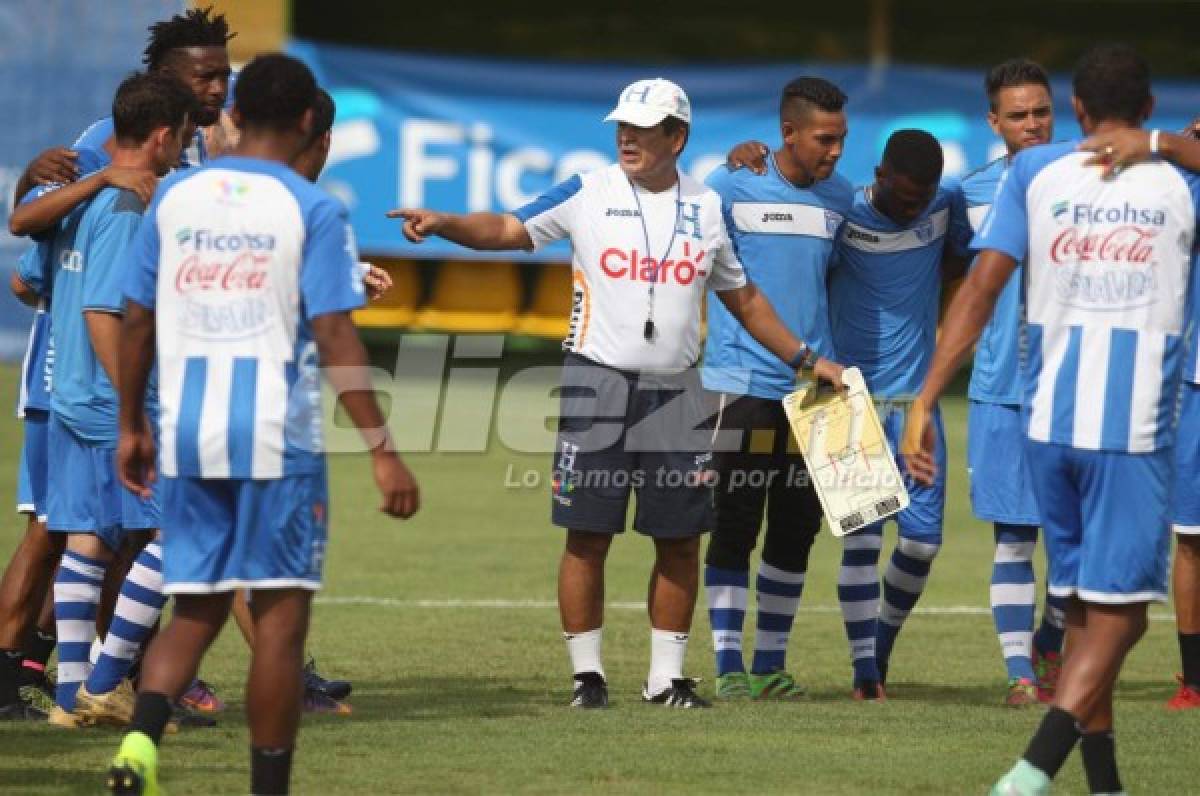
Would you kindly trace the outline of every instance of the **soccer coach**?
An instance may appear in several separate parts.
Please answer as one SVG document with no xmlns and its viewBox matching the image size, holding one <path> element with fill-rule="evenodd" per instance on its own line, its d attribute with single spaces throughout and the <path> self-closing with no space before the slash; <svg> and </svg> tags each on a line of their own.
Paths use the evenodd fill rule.
<svg viewBox="0 0 1200 796">
<path fill-rule="evenodd" d="M 572 707 L 607 707 L 609 697 L 601 659 L 605 560 L 614 534 L 623 532 L 630 491 L 637 493 L 634 529 L 654 539 L 656 554 L 647 600 L 652 632 L 650 668 L 642 700 L 671 707 L 708 707 L 682 669 L 698 585 L 699 536 L 711 527 L 711 488 L 707 482 L 709 436 L 682 419 L 707 417 L 695 367 L 700 353 L 702 301 L 710 288 L 753 338 L 796 370 L 807 369 L 840 388 L 841 366 L 822 358 L 785 328 L 763 294 L 747 280 L 724 225 L 718 194 L 679 171 L 677 163 L 688 137 L 692 111 L 685 92 L 669 80 L 639 80 L 626 88 L 606 120 L 616 122 L 617 164 L 565 180 L 514 213 L 449 214 L 423 209 L 393 210 L 388 216 L 404 218 L 403 234 L 416 244 L 432 234 L 477 250 L 531 250 L 568 237 L 573 245 L 574 302 L 566 340 L 551 520 L 568 531 L 558 582 L 561 619 L 575 675 Z"/>
</svg>

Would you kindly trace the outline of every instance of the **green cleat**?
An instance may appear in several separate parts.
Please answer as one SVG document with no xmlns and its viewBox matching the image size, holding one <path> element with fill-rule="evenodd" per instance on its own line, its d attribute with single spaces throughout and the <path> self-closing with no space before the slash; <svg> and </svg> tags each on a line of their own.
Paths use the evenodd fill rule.
<svg viewBox="0 0 1200 796">
<path fill-rule="evenodd" d="M 125 736 L 109 770 L 106 785 L 109 793 L 124 796 L 128 795 L 147 796 L 163 796 L 157 781 L 157 748 L 149 736 L 139 732 L 131 732 Z"/>
<path fill-rule="evenodd" d="M 1044 772 L 1022 759 L 994 785 L 990 792 L 990 796 L 1045 796 L 1049 794 L 1051 781 Z"/>
<path fill-rule="evenodd" d="M 733 700 L 748 699 L 751 695 L 751 688 L 748 676 L 744 671 L 734 671 L 716 677 L 715 697 L 720 700 Z"/>
<path fill-rule="evenodd" d="M 749 674 L 750 697 L 755 700 L 776 700 L 783 701 L 800 699 L 806 695 L 806 689 L 793 678 L 788 672 L 780 670 L 764 674 Z"/>
</svg>

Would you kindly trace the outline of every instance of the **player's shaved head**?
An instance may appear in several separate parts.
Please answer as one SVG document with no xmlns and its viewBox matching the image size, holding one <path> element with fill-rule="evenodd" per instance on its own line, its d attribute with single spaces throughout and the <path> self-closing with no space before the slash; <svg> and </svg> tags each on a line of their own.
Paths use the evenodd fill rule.
<svg viewBox="0 0 1200 796">
<path fill-rule="evenodd" d="M 940 180 L 944 164 L 942 149 L 936 138 L 926 131 L 915 129 L 900 129 L 891 134 L 885 146 L 882 162 L 892 173 L 905 176 L 921 184 L 935 184 Z"/>
<path fill-rule="evenodd" d="M 181 50 L 196 47 L 216 47 L 225 48 L 229 40 L 234 37 L 223 14 L 212 14 L 212 7 L 201 9 L 192 9 L 149 26 L 150 38 L 143 55 L 143 62 L 150 71 L 161 68 L 173 54 Z"/>
<path fill-rule="evenodd" d="M 1077 64 L 1073 79 L 1073 94 L 1093 122 L 1116 120 L 1138 124 L 1149 114 L 1153 102 L 1148 62 L 1132 47 L 1125 44 L 1100 44 L 1087 51 Z"/>
<path fill-rule="evenodd" d="M 243 126 L 281 131 L 297 127 L 305 114 L 314 110 L 318 88 L 313 75 L 306 65 L 293 57 L 276 53 L 256 57 L 240 74 L 235 87 L 235 108 Z"/>
<path fill-rule="evenodd" d="M 780 120 L 800 121 L 814 109 L 832 113 L 843 111 L 847 99 L 846 95 L 833 83 L 818 77 L 802 76 L 791 81 L 783 88 L 780 104 Z"/>
<path fill-rule="evenodd" d="M 1052 93 L 1048 75 L 1040 65 L 1027 58 L 1014 58 L 1003 62 L 990 69 L 985 79 L 985 90 L 992 110 L 996 111 L 998 96 L 1001 90 L 1020 86 L 1039 85 L 1045 88 L 1048 94 Z"/>
</svg>

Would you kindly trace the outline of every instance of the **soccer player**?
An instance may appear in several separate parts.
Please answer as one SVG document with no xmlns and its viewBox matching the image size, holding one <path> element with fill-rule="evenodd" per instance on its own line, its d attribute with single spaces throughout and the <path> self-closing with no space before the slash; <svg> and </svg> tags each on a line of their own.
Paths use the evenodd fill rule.
<svg viewBox="0 0 1200 796">
<path fill-rule="evenodd" d="M 1001 184 L 991 214 L 973 244 L 983 251 L 947 314 L 933 365 L 920 393 L 905 439 L 911 473 L 928 483 L 938 471 L 926 408 L 933 405 L 980 333 L 1018 262 L 1025 261 L 1025 329 L 1029 351 L 1023 362 L 1023 418 L 1038 505 L 1049 551 L 1051 593 L 1067 598 L 1067 655 L 1052 705 L 1018 763 L 996 783 L 993 794 L 1043 794 L 1078 742 L 1091 793 L 1122 793 L 1115 755 L 1112 695 L 1124 658 L 1146 630 L 1148 602 L 1166 600 L 1176 405 L 1185 350 L 1186 306 L 1200 197 L 1200 177 L 1161 161 L 1135 165 L 1109 178 L 1072 142 L 1032 148 L 1016 155 Z M 1153 108 L 1148 64 L 1126 45 L 1101 45 L 1085 54 L 1074 71 L 1072 105 L 1085 134 L 1140 127 Z"/>
<path fill-rule="evenodd" d="M 1061 664 L 1064 600 L 1047 593 L 1040 626 L 1035 634 L 1036 593 L 1033 554 L 1037 541 L 1039 521 L 1029 466 L 1025 460 L 1020 422 L 1019 334 L 1021 269 L 1019 265 L 1004 290 L 976 348 L 970 384 L 967 451 L 971 501 L 976 518 L 994 523 L 995 548 L 990 593 L 991 608 L 1008 676 L 1005 704 L 1017 706 L 1051 700 Z M 988 123 L 1005 144 L 1006 154 L 961 179 L 971 229 L 978 231 L 991 206 L 999 182 L 1018 151 L 1049 142 L 1053 131 L 1053 111 L 1049 80 L 1043 68 L 1026 58 L 1005 61 L 990 70 L 984 82 L 989 104 Z"/>
<path fill-rule="evenodd" d="M 890 135 L 872 184 L 856 192 L 854 202 L 838 239 L 829 287 L 834 349 L 843 363 L 859 367 L 879 410 L 881 421 L 893 450 L 897 451 L 907 411 L 931 361 L 936 334 L 941 282 L 959 272 L 964 264 L 969 233 L 957 184 L 940 184 L 944 160 L 939 142 L 925 131 L 904 129 Z M 881 585 L 876 566 L 881 552 L 883 521 L 844 537 L 838 592 L 854 670 L 853 698 L 883 701 L 891 651 L 902 625 L 920 597 L 942 540 L 945 493 L 944 476 L 927 486 L 909 482 L 910 505 L 895 517 L 899 536 Z M 944 462 L 945 448 L 941 419 L 934 409 L 938 460 Z"/>
<path fill-rule="evenodd" d="M 735 430 L 741 433 L 740 449 L 716 451 L 715 524 L 706 555 L 704 579 L 715 648 L 718 698 L 791 699 L 805 693 L 785 667 L 787 645 L 803 589 L 810 549 L 820 528 L 822 510 L 799 451 L 789 444 L 792 436 L 780 400 L 795 389 L 795 375 L 788 365 L 754 340 L 719 301 L 710 300 L 703 374 L 705 388 L 714 392 L 719 403 L 716 431 Z M 706 181 L 717 192 L 735 252 L 750 278 L 767 297 L 789 330 L 826 358 L 834 357 L 826 294 L 827 274 L 835 236 L 853 201 L 853 186 L 834 170 L 846 139 L 845 95 L 834 84 L 817 77 L 799 77 L 784 87 L 780 105 L 781 146 L 769 156 L 767 177 L 721 165 Z M 767 522 L 764 546 L 756 580 L 757 612 L 754 655 L 748 676 L 743 659 L 742 634 L 748 599 L 750 559 L 766 509 Z"/>
<path fill-rule="evenodd" d="M 1173 492 L 1172 520 L 1176 546 L 1172 578 L 1178 638 L 1182 666 L 1178 689 L 1166 704 L 1173 711 L 1200 708 L 1200 352 L 1200 280 L 1193 276 L 1194 293 L 1190 301 L 1192 334 L 1183 374 L 1184 383 L 1176 445 L 1176 480 Z M 1184 168 L 1200 172 L 1200 118 L 1196 118 L 1180 135 L 1159 130 L 1115 129 L 1091 136 L 1080 148 L 1096 153 L 1093 160 L 1111 174 L 1132 164 L 1157 157 L 1164 158 Z"/>
<path fill-rule="evenodd" d="M 320 584 L 327 536 L 328 498 L 320 422 L 320 370 L 323 366 L 349 415 L 369 443 L 373 472 L 388 516 L 409 517 L 418 509 L 416 480 L 394 452 L 366 372 L 366 355 L 349 316 L 365 294 L 345 207 L 287 167 L 311 142 L 312 110 L 317 89 L 311 73 L 299 60 L 277 54 L 256 57 L 239 76 L 234 114 L 242 134 L 233 156 L 173 175 L 160 188 L 134 246 L 126 294 L 121 356 L 118 473 L 129 488 L 145 496 L 155 475 L 156 443 L 144 407 L 147 375 L 157 353 L 161 409 L 160 425 L 165 589 L 176 597 L 174 614 L 146 652 L 133 720 L 110 769 L 108 786 L 115 793 L 157 793 L 157 748 L 176 697 L 192 682 L 201 658 L 226 621 L 235 589 L 250 590 L 256 630 L 246 694 L 251 740 L 251 793 L 286 794 L 301 708 L 303 653 L 312 593 Z"/>
<path fill-rule="evenodd" d="M 634 529 L 653 538 L 656 554 L 649 587 L 648 609 L 651 625 L 651 662 L 642 695 L 644 702 L 680 708 L 708 707 L 682 669 L 698 585 L 699 536 L 711 526 L 711 494 L 707 478 L 711 433 L 695 429 L 707 415 L 694 366 L 700 353 L 701 301 L 710 288 L 748 334 L 796 370 L 806 367 L 840 387 L 840 368 L 795 337 L 780 321 L 763 293 L 747 280 L 729 241 L 717 193 L 679 172 L 677 162 L 690 131 L 691 107 L 685 92 L 669 80 L 640 80 L 625 88 L 607 120 L 616 122 L 617 165 L 569 178 L 515 213 L 446 214 L 424 209 L 395 210 L 388 215 L 403 217 L 405 237 L 417 243 L 433 234 L 475 249 L 532 249 L 566 237 L 572 241 L 575 300 L 567 339 L 552 495 L 552 522 L 568 531 L 558 579 L 560 615 L 575 679 L 572 707 L 597 708 L 608 706 L 607 684 L 601 659 L 605 560 L 614 536 L 624 531 L 629 494 L 638 493 Z"/>
<path fill-rule="evenodd" d="M 77 691 L 88 697 L 83 681 L 117 675 L 111 685 L 95 688 L 90 695 L 121 697 L 114 689 L 121 678 L 110 647 L 133 632 L 148 633 L 162 604 L 151 583 L 142 583 L 138 566 L 131 570 L 129 588 L 137 591 L 138 610 L 126 605 L 124 615 L 137 614 L 143 620 L 110 626 L 106 657 L 94 671 L 89 662 L 103 575 L 127 531 L 157 528 L 157 505 L 137 499 L 116 484 L 113 463 L 116 440 L 116 396 L 113 387 L 121 307 L 119 287 L 127 246 L 140 221 L 143 205 L 135 193 L 108 187 L 70 212 L 51 242 L 52 279 L 40 274 L 17 273 L 25 283 L 50 283 L 52 331 L 56 363 L 49 430 L 48 529 L 66 535 L 66 548 L 54 586 L 59 646 L 59 676 L 52 722 L 64 726 L 79 726 L 85 710 L 76 711 Z M 178 161 L 194 98 L 172 77 L 136 75 L 123 82 L 112 102 L 118 140 L 113 159 L 121 167 L 147 169 L 163 175 Z M 153 544 L 141 556 L 154 556 Z"/>
</svg>

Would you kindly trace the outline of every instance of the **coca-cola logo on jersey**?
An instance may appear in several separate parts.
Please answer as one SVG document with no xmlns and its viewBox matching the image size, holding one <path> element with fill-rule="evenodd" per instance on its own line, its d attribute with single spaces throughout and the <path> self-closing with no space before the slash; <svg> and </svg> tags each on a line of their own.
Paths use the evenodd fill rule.
<svg viewBox="0 0 1200 796">
<path fill-rule="evenodd" d="M 182 294 L 198 291 L 246 292 L 262 290 L 267 286 L 271 256 L 246 252 L 228 261 L 204 261 L 197 255 L 190 255 L 182 261 L 176 274 L 176 290 Z"/>
<path fill-rule="evenodd" d="M 1158 234 L 1158 229 L 1149 229 L 1133 225 L 1126 225 L 1115 228 L 1094 231 L 1090 228 L 1066 227 L 1055 238 L 1051 246 L 1050 257 L 1053 262 L 1059 265 L 1070 262 L 1095 262 L 1145 264 L 1151 263 L 1154 252 L 1153 240 Z"/>
<path fill-rule="evenodd" d="M 681 258 L 676 259 L 666 258 L 659 262 L 655 257 L 640 253 L 636 247 L 628 249 L 612 247 L 605 249 L 600 256 L 599 265 L 602 272 L 609 278 L 634 282 L 654 282 L 664 284 L 691 285 L 698 277 L 702 282 L 707 278 L 708 272 L 703 264 L 707 252 L 702 249 L 693 251 L 689 242 L 683 241 Z"/>
</svg>

